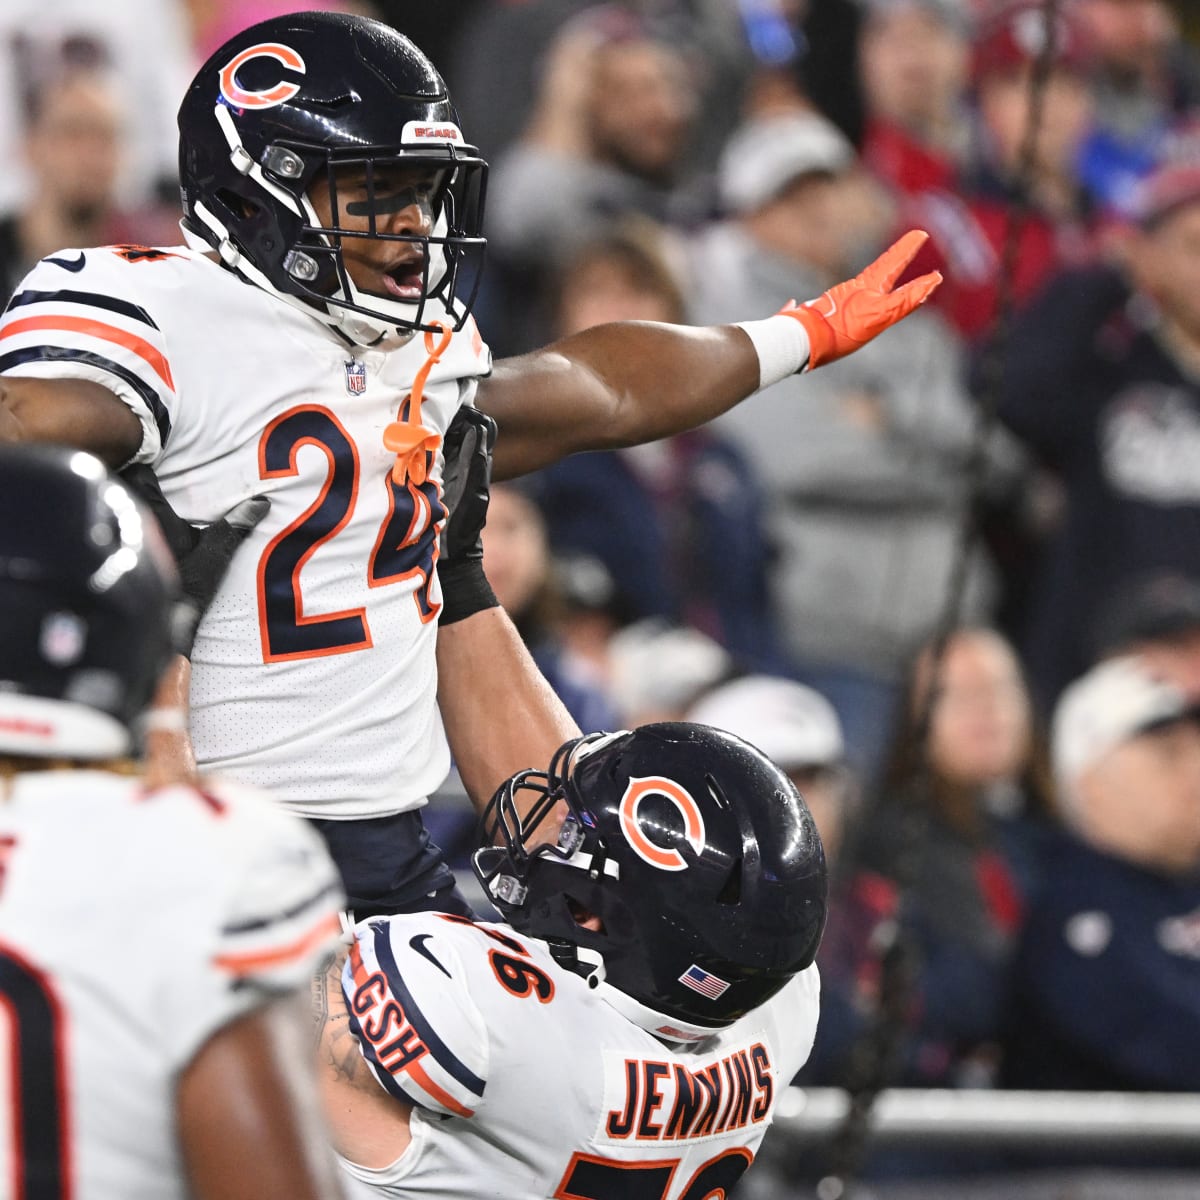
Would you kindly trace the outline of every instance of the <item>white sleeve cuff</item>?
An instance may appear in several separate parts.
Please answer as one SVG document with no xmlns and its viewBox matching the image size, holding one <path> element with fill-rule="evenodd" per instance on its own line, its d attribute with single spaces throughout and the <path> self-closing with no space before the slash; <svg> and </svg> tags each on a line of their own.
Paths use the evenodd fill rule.
<svg viewBox="0 0 1200 1200">
<path fill-rule="evenodd" d="M 736 323 L 750 338 L 758 355 L 760 367 L 760 389 L 780 381 L 802 370 L 807 364 L 811 352 L 807 332 L 801 322 L 790 316 L 777 314 L 769 318 Z"/>
</svg>

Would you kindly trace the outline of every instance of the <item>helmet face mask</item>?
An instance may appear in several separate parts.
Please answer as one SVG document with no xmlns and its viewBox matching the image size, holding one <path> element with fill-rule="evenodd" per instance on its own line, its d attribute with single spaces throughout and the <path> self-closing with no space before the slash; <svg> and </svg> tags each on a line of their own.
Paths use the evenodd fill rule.
<svg viewBox="0 0 1200 1200">
<path fill-rule="evenodd" d="M 196 76 L 180 109 L 180 175 L 189 241 L 217 251 L 223 261 L 254 284 L 321 317 L 354 343 L 370 345 L 389 335 L 464 325 L 477 293 L 483 264 L 482 217 L 488 167 L 475 149 L 466 144 L 440 74 L 412 43 L 388 26 L 361 17 L 311 12 L 268 20 L 245 31 L 217 51 Z M 409 205 L 402 224 L 387 175 L 437 172 L 440 186 L 427 196 L 429 206 Z M 361 286 L 353 274 L 376 276 L 393 263 L 406 269 L 403 288 Z M 341 194 L 352 180 L 353 199 Z"/>
<path fill-rule="evenodd" d="M 667 1041 L 700 1041 L 765 1002 L 813 960 L 824 924 L 827 876 L 819 836 L 802 799 L 785 777 L 748 744 L 708 727 L 680 723 L 645 726 L 636 731 L 585 737 L 562 746 L 547 772 L 523 772 L 501 785 L 485 813 L 473 866 L 488 895 L 515 929 L 546 940 L 559 963 L 583 976 L 626 1016 Z"/>
<path fill-rule="evenodd" d="M 425 312 L 430 297 L 441 301 L 454 328 L 461 328 L 473 304 L 480 284 L 484 242 L 478 227 L 484 181 L 483 166 L 455 165 L 453 159 L 381 154 L 367 157 L 330 156 L 301 202 L 307 217 L 282 264 L 298 293 L 316 305 L 336 305 L 341 311 L 390 322 L 396 329 L 433 330 Z M 369 275 L 399 274 L 411 295 L 397 296 L 391 288 L 362 286 L 353 277 L 355 263 Z M 425 232 L 391 232 L 389 227 L 397 211 L 419 212 Z M 470 232 L 456 221 L 463 210 L 474 215 Z"/>
</svg>

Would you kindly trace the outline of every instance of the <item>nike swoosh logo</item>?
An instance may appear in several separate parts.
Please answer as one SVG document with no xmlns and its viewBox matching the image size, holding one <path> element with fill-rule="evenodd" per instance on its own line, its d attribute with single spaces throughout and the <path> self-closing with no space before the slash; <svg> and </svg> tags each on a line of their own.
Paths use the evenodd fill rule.
<svg viewBox="0 0 1200 1200">
<path fill-rule="evenodd" d="M 452 978 L 451 974 L 444 966 L 424 944 L 433 935 L 425 934 L 414 935 L 410 940 L 410 947 L 440 970 L 449 978 Z"/>
<path fill-rule="evenodd" d="M 85 256 L 81 251 L 77 259 L 73 260 L 54 257 L 47 257 L 45 261 L 52 263 L 70 272 L 79 272 L 85 266 Z"/>
</svg>

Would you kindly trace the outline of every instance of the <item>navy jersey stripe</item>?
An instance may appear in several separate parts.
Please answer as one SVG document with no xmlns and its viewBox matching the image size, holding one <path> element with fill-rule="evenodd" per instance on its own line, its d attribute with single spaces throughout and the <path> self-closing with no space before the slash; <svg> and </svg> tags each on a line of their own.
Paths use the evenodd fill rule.
<svg viewBox="0 0 1200 1200">
<path fill-rule="evenodd" d="M 72 303 L 102 309 L 132 318 L 157 330 L 158 326 L 144 309 L 130 302 L 101 294 L 74 290 L 46 291 L 25 290 L 14 295 L 6 307 L 5 312 L 20 306 L 41 303 Z"/>
<path fill-rule="evenodd" d="M 359 1020 L 346 996 L 346 1007 L 351 1030 L 363 1055 L 379 1083 L 388 1093 L 401 1102 L 434 1111 L 427 1103 L 423 1103 L 419 1096 L 410 1095 L 401 1085 L 396 1077 L 383 1066 L 374 1047 L 363 1031 Z"/>
<path fill-rule="evenodd" d="M 68 361 L 79 362 L 110 373 L 127 382 L 147 404 L 157 425 L 163 447 L 167 443 L 171 428 L 170 418 L 166 408 L 157 392 L 133 372 L 110 359 L 91 352 L 59 346 L 35 346 L 9 352 L 0 357 L 0 373 L 25 363 L 41 361 Z"/>
<path fill-rule="evenodd" d="M 9 1017 L 6 1040 L 10 1039 L 12 1081 L 7 1085 L 8 1097 L 16 1109 L 15 1140 L 12 1148 L 18 1193 L 27 1200 L 54 1200 L 70 1195 L 71 1167 L 67 1131 L 72 1119 L 65 1072 L 64 1019 L 57 1000 L 45 976 L 14 951 L 3 945 L 0 949 L 0 994 Z"/>
<path fill-rule="evenodd" d="M 432 1056 L 449 1075 L 478 1096 L 483 1097 L 485 1081 L 476 1076 L 443 1042 L 430 1025 L 403 981 L 391 948 L 387 924 L 382 922 L 370 926 L 374 936 L 374 947 L 376 958 L 395 997 L 399 1002 L 406 1017 Z"/>
<path fill-rule="evenodd" d="M 222 935 L 237 935 L 264 928 L 293 919 L 320 902 L 340 892 L 340 884 L 335 878 L 318 891 L 287 910 L 280 911 L 268 916 L 255 917 L 223 927 Z"/>
</svg>

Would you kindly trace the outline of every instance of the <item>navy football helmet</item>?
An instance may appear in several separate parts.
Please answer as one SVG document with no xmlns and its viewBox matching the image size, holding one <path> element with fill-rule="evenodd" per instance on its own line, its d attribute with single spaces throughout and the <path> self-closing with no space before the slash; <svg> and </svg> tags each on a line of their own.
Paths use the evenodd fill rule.
<svg viewBox="0 0 1200 1200">
<path fill-rule="evenodd" d="M 627 732 L 590 735 L 564 744 L 546 772 L 524 770 L 500 787 L 485 812 L 473 868 L 497 908 L 517 930 L 545 940 L 559 963 L 582 975 L 628 1018 L 663 1039 L 681 1042 L 701 1041 L 766 1001 L 814 960 L 827 913 L 827 875 L 823 849 L 812 815 L 789 779 L 749 743 L 712 727 L 687 723 L 658 723 Z M 596 932 L 580 922 L 589 914 L 600 921 Z"/>
<path fill-rule="evenodd" d="M 180 108 L 180 177 L 188 240 L 218 252 L 223 262 L 257 285 L 290 302 L 314 309 L 353 343 L 371 345 L 399 331 L 435 330 L 427 301 L 436 297 L 454 329 L 465 321 L 478 288 L 484 245 L 481 229 L 487 166 L 476 149 L 466 143 L 442 77 L 414 43 L 383 23 L 354 15 L 307 11 L 268 20 L 248 28 L 216 51 L 198 72 Z M 343 242 L 353 236 L 412 246 L 403 271 L 422 280 L 419 300 L 367 293 L 355 285 L 342 258 Z M 431 233 L 383 231 L 389 206 L 376 194 L 375 181 L 389 171 L 426 172 Z M 369 222 L 346 223 L 347 206 L 337 191 L 348 170 L 364 181 L 366 199 L 355 202 Z M 328 197 L 329 223 L 324 224 L 312 201 L 315 188 Z"/>
<path fill-rule="evenodd" d="M 154 520 L 96 458 L 80 451 L 42 445 L 0 446 L 0 754 L 88 759 L 117 758 L 132 750 L 136 720 L 147 707 L 172 652 L 171 627 L 178 584 L 170 553 Z"/>
</svg>

